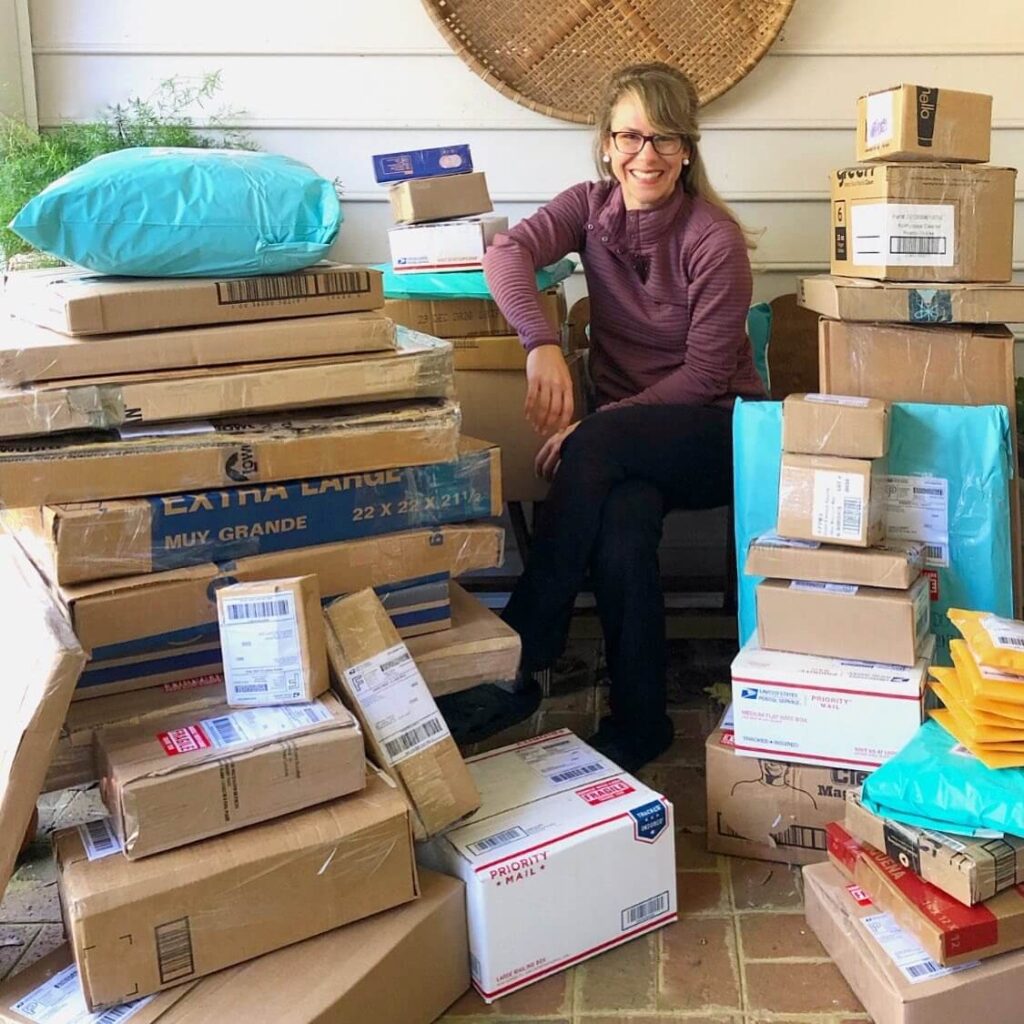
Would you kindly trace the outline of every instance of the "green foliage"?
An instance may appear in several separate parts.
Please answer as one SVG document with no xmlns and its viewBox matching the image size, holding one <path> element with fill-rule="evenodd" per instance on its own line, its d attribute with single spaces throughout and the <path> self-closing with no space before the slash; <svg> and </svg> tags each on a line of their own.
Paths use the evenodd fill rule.
<svg viewBox="0 0 1024 1024">
<path fill-rule="evenodd" d="M 120 149 L 143 146 L 255 149 L 255 145 L 245 134 L 226 125 L 231 112 L 219 112 L 206 118 L 213 134 L 196 129 L 193 119 L 185 113 L 190 108 L 203 108 L 221 87 L 220 72 L 207 74 L 195 84 L 176 76 L 164 81 L 151 99 L 130 98 L 126 103 L 110 105 L 97 121 L 64 125 L 38 134 L 14 119 L 0 117 L 0 258 L 7 259 L 17 254 L 32 252 L 32 248 L 6 226 L 27 202 L 53 181 L 97 156 Z"/>
</svg>

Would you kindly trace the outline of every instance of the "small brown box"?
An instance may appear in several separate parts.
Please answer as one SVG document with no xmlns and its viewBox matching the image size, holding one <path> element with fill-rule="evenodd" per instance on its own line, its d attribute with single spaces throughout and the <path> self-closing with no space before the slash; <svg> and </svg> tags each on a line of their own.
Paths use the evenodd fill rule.
<svg viewBox="0 0 1024 1024">
<path fill-rule="evenodd" d="M 889 407 L 886 402 L 868 397 L 816 394 L 793 394 L 783 401 L 783 450 L 788 453 L 871 459 L 887 456 L 889 441 Z"/>
<path fill-rule="evenodd" d="M 452 219 L 489 213 L 494 209 L 487 186 L 485 173 L 471 172 L 464 174 L 418 178 L 394 183 L 389 187 L 388 194 L 394 221 L 399 224 L 411 224 Z"/>
</svg>

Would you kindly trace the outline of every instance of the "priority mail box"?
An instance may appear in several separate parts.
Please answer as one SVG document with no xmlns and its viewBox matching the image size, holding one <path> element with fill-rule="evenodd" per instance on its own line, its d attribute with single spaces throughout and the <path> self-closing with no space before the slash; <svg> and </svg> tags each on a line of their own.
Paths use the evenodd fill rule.
<svg viewBox="0 0 1024 1024">
<path fill-rule="evenodd" d="M 471 758 L 468 764 L 482 796 L 481 808 L 473 818 L 418 850 L 424 864 L 460 878 L 466 883 L 473 984 L 484 1000 L 489 1002 L 677 919 L 673 806 L 663 797 L 607 760 L 566 729 Z"/>
<path fill-rule="evenodd" d="M 489 213 L 493 210 L 485 175 L 481 171 L 457 175 L 420 178 L 397 182 L 389 187 L 388 196 L 394 221 L 398 224 L 411 224 L 452 219 Z"/>
<path fill-rule="evenodd" d="M 500 450 L 497 445 L 460 436 L 457 459 L 425 465 L 389 468 L 254 487 L 241 485 L 226 489 L 22 509 L 0 509 L 0 523 L 9 534 L 15 535 L 50 579 L 64 585 L 160 571 L 211 561 L 223 561 L 423 527 L 499 516 L 502 509 Z"/>
<path fill-rule="evenodd" d="M 393 269 L 396 274 L 481 269 L 484 252 L 497 234 L 508 229 L 508 220 L 504 217 L 488 216 L 420 225 L 409 225 L 392 229 L 388 233 Z"/>
<path fill-rule="evenodd" d="M 410 803 L 415 837 L 426 840 L 470 814 L 480 806 L 480 796 L 456 744 L 410 652 L 400 638 L 378 598 L 368 589 L 331 603 L 325 612 L 327 649 L 335 684 L 361 725 L 368 749 L 375 762 L 388 773 Z"/>
<path fill-rule="evenodd" d="M 365 770 L 362 736 L 354 719 L 332 694 L 307 704 L 237 710 L 223 703 L 200 716 L 193 712 L 179 713 L 139 724 L 100 729 L 97 739 L 102 797 L 110 813 L 113 828 L 128 858 L 138 859 L 329 801 L 364 788 Z"/>
<path fill-rule="evenodd" d="M 326 357 L 395 349 L 395 324 L 378 311 L 178 328 L 162 332 L 142 331 L 74 337 L 0 314 L 0 384 L 12 386 L 35 381 L 56 380 L 162 370 L 191 369 L 270 360 Z"/>
<path fill-rule="evenodd" d="M 20 319 L 69 335 L 111 334 L 219 323 L 231 323 L 368 311 L 383 307 L 382 274 L 376 270 L 324 261 L 306 269 L 289 273 L 232 278 L 137 278 L 100 275 L 72 267 L 21 271 L 7 275 L 3 296 L 8 310 Z"/>
<path fill-rule="evenodd" d="M 311 809 L 136 861 L 117 855 L 117 844 L 95 824 L 60 831 L 53 837 L 66 933 L 72 946 L 86 1004 L 91 1009 L 115 1005 L 202 977 L 412 900 L 419 894 L 407 803 L 385 779 L 373 775 L 360 792 Z"/>
<path fill-rule="evenodd" d="M 736 752 L 743 757 L 778 758 L 787 761 L 866 770 L 877 768 L 902 748 L 916 732 L 922 721 L 926 677 L 934 642 L 930 642 L 912 667 L 819 657 L 762 649 L 752 639 L 733 660 L 731 671 Z"/>
<path fill-rule="evenodd" d="M 1010 281 L 1012 272 L 1015 170 L 985 165 L 877 163 L 843 168 L 831 173 L 831 274 L 917 282 Z"/>
<path fill-rule="evenodd" d="M 774 578 L 900 589 L 909 588 L 920 575 L 924 564 L 924 546 L 922 542 L 888 540 L 878 547 L 861 549 L 822 544 L 818 542 L 789 540 L 771 532 L 755 538 L 749 546 L 745 566 L 745 574 Z"/>
<path fill-rule="evenodd" d="M 900 85 L 870 93 L 858 99 L 856 157 L 858 161 L 875 160 L 983 163 L 989 161 L 992 114 L 992 97 L 985 94 L 908 84 Z"/>
<path fill-rule="evenodd" d="M 493 299 L 463 299 L 439 297 L 435 299 L 386 299 L 383 312 L 396 323 L 438 338 L 450 339 L 465 338 L 479 342 L 479 338 L 514 335 L 515 331 L 501 313 Z M 558 285 L 538 293 L 538 301 L 549 324 L 560 334 L 567 316 L 566 302 L 562 286 Z"/>
<path fill-rule="evenodd" d="M 868 397 L 816 394 L 792 394 L 783 401 L 783 451 L 791 453 L 866 459 L 880 458 L 888 454 L 889 428 L 889 408 L 887 403 Z"/>
<path fill-rule="evenodd" d="M 312 411 L 221 420 L 182 427 L 174 424 L 145 428 L 61 434 L 0 443 L 0 504 L 11 507 L 46 505 L 245 484 L 256 485 L 330 473 L 345 473 L 450 460 L 457 455 L 459 408 L 447 401 L 368 406 L 363 410 Z"/>
<path fill-rule="evenodd" d="M 760 646 L 766 650 L 787 651 L 824 657 L 856 659 L 913 667 L 930 636 L 930 592 L 928 578 L 920 578 L 907 590 L 901 590 L 805 581 L 765 580 L 757 586 L 758 632 Z"/>
</svg>

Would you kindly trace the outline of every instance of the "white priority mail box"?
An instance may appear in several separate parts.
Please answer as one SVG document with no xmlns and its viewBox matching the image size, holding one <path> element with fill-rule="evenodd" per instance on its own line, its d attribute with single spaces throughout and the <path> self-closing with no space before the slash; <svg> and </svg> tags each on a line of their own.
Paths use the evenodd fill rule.
<svg viewBox="0 0 1024 1024">
<path fill-rule="evenodd" d="M 417 849 L 422 863 L 466 882 L 472 976 L 475 987 L 487 1003 L 677 919 L 673 808 L 666 799 L 620 769 L 566 729 L 470 758 L 467 763 L 481 795 L 481 808 L 469 821 Z"/>
<path fill-rule="evenodd" d="M 915 665 L 910 667 L 822 657 L 763 649 L 752 638 L 733 660 L 731 672 L 736 753 L 742 756 L 759 757 L 771 756 L 785 761 L 849 768 L 875 769 L 894 755 L 909 741 L 922 722 L 927 671 L 934 653 L 935 639 L 930 634 Z"/>
<path fill-rule="evenodd" d="M 486 216 L 416 225 L 406 225 L 392 229 L 388 232 L 393 268 L 395 274 L 425 272 L 454 271 L 478 269 L 482 266 L 483 254 L 498 232 L 508 231 L 508 221 L 506 217 Z"/>
</svg>

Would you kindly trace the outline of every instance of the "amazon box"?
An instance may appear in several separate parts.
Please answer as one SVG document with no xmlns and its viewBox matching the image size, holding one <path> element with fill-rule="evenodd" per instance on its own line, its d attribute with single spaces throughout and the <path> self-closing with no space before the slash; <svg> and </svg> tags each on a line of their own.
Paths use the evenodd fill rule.
<svg viewBox="0 0 1024 1024">
<path fill-rule="evenodd" d="M 889 408 L 886 402 L 866 397 L 816 394 L 793 394 L 783 401 L 783 451 L 790 453 L 862 459 L 880 458 L 887 455 L 889 438 Z"/>
<path fill-rule="evenodd" d="M 516 333 L 492 299 L 463 299 L 439 297 L 435 299 L 386 299 L 384 312 L 396 323 L 438 338 L 461 339 L 476 343 L 473 347 L 479 347 L 481 337 L 510 336 Z M 538 299 L 548 323 L 561 335 L 567 313 L 564 292 L 561 284 L 538 293 Z M 471 345 L 461 346 L 455 345 L 456 352 Z"/>
<path fill-rule="evenodd" d="M 394 183 L 387 190 L 394 222 L 398 224 L 416 224 L 425 222 L 447 220 L 490 213 L 493 209 L 485 174 L 479 171 L 456 175 L 419 178 Z"/>
</svg>

